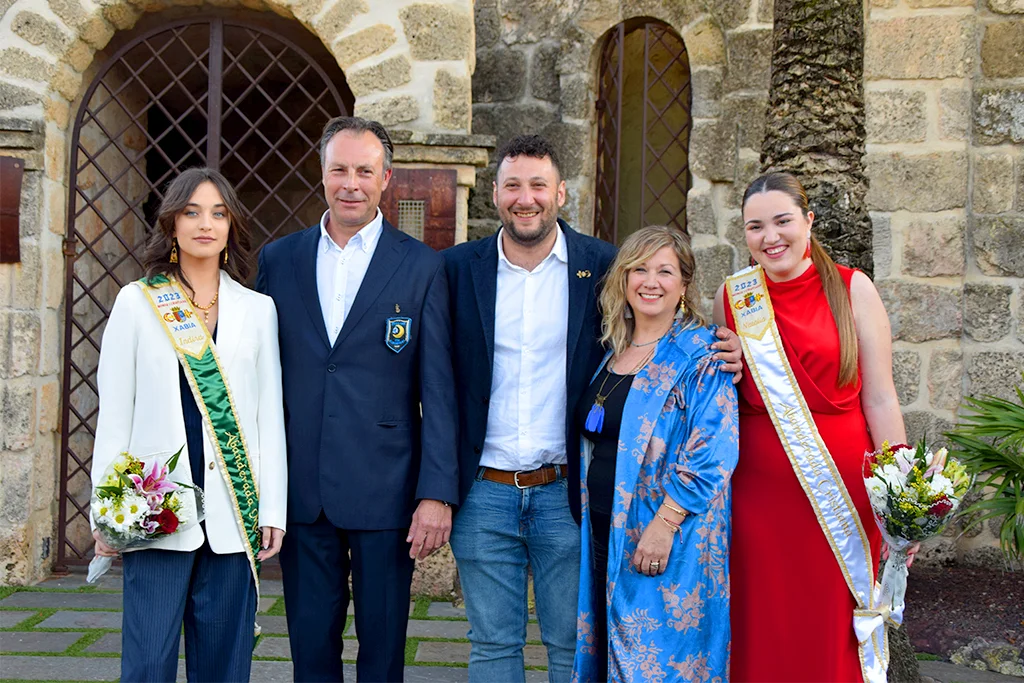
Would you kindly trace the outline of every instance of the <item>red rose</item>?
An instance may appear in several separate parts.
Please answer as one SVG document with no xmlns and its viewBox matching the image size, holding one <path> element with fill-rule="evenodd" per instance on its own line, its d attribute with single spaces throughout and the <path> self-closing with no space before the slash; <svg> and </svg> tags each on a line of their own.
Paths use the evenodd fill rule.
<svg viewBox="0 0 1024 683">
<path fill-rule="evenodd" d="M 894 444 L 890 444 L 889 449 L 894 453 L 902 449 L 913 450 L 909 445 L 901 443 Z"/>
<path fill-rule="evenodd" d="M 169 509 L 164 509 L 157 515 L 156 520 L 159 526 L 159 530 L 164 533 L 169 534 L 174 533 L 177 529 L 179 524 L 179 520 L 173 511 Z"/>
<path fill-rule="evenodd" d="M 928 513 L 936 517 L 944 517 L 953 507 L 953 503 L 945 496 L 938 499 L 930 508 Z"/>
</svg>

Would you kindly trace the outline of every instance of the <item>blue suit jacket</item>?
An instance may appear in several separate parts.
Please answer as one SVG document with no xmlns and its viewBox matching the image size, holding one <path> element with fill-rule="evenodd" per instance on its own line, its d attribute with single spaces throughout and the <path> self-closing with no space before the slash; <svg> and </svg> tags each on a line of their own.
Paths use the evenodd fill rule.
<svg viewBox="0 0 1024 683">
<path fill-rule="evenodd" d="M 456 246 L 443 252 L 450 290 L 460 427 L 459 436 L 460 502 L 464 500 L 474 482 L 484 442 L 491 389 L 494 347 L 496 286 L 498 258 L 497 233 L 489 238 Z M 616 252 L 615 247 L 598 239 L 577 233 L 560 219 L 559 228 L 563 230 L 568 252 L 567 389 L 568 405 L 550 407 L 565 413 L 568 467 L 569 501 L 574 517 L 580 520 L 580 487 L 579 430 L 572 415 L 604 354 L 599 342 L 601 320 L 597 310 L 596 290 Z"/>
<path fill-rule="evenodd" d="M 386 220 L 368 269 L 334 346 L 329 344 L 316 284 L 316 257 L 321 231 L 318 224 L 269 244 L 260 252 L 257 290 L 274 298 L 278 314 L 289 473 L 288 522 L 313 523 L 322 509 L 335 527 L 356 530 L 396 529 L 409 526 L 416 501 L 426 498 L 458 503 L 458 474 L 455 454 L 457 422 L 452 368 L 448 289 L 441 255 L 391 226 Z M 397 353 L 385 344 L 389 318 L 412 318 L 408 344 Z"/>
</svg>

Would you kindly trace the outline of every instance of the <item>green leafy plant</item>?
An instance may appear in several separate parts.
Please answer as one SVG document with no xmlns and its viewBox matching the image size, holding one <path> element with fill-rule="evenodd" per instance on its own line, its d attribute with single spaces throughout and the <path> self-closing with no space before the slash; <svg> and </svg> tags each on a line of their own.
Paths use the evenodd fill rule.
<svg viewBox="0 0 1024 683">
<path fill-rule="evenodd" d="M 986 493 L 985 497 L 963 510 L 961 514 L 971 519 L 967 528 L 991 519 L 1000 520 L 999 542 L 1008 560 L 1024 564 L 1024 388 L 1015 386 L 1016 401 L 1002 399 L 993 396 L 967 397 L 964 402 L 965 411 L 954 430 L 946 434 L 952 443 L 951 454 L 961 461 Z"/>
</svg>

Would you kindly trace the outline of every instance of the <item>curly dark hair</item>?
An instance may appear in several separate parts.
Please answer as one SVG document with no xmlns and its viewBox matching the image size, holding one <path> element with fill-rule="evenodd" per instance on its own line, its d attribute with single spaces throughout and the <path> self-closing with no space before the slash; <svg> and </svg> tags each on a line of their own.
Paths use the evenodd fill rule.
<svg viewBox="0 0 1024 683">
<path fill-rule="evenodd" d="M 230 221 L 230 225 L 227 244 L 228 258 L 221 268 L 238 282 L 245 283 L 251 271 L 251 232 L 244 206 L 229 181 L 218 171 L 205 167 L 195 167 L 184 171 L 168 184 L 159 207 L 154 227 L 145 244 L 142 260 L 145 276 L 148 279 L 156 275 L 171 275 L 191 289 L 191 285 L 183 275 L 179 263 L 171 263 L 170 258 L 175 230 L 175 219 L 186 208 L 197 188 L 204 182 L 210 182 L 215 186 L 223 199 Z"/>
<path fill-rule="evenodd" d="M 559 155 L 554 146 L 545 138 L 539 135 L 517 135 L 507 141 L 497 149 L 495 158 L 498 170 L 506 158 L 512 158 L 524 155 L 528 157 L 540 159 L 546 157 L 550 159 L 558 177 L 561 178 Z"/>
</svg>

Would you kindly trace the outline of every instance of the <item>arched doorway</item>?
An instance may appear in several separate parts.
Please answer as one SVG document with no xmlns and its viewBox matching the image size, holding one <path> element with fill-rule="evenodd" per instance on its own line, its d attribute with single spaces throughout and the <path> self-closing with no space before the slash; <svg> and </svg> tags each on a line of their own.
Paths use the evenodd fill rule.
<svg viewBox="0 0 1024 683">
<path fill-rule="evenodd" d="M 597 102 L 598 144 L 595 218 L 595 235 L 616 244 L 640 227 L 653 224 L 671 225 L 686 231 L 686 197 L 691 183 L 688 160 L 691 119 L 690 67 L 684 42 L 672 28 L 656 20 L 643 18 L 620 23 L 609 32 L 602 49 L 599 70 L 599 97 Z"/>
<path fill-rule="evenodd" d="M 267 25 L 233 17 L 201 16 L 167 22 L 131 37 L 100 67 L 85 93 L 74 124 L 71 143 L 66 258 L 66 302 L 57 568 L 86 562 L 91 539 L 89 532 L 90 465 L 98 401 L 95 379 L 101 336 L 118 289 L 141 275 L 141 251 L 162 192 L 169 180 L 186 167 L 205 165 L 220 169 L 234 185 L 253 218 L 254 247 L 315 222 L 325 208 L 316 143 L 328 118 L 350 112 L 353 99 L 340 70 L 318 40 L 309 40 L 305 48 Z"/>
</svg>

